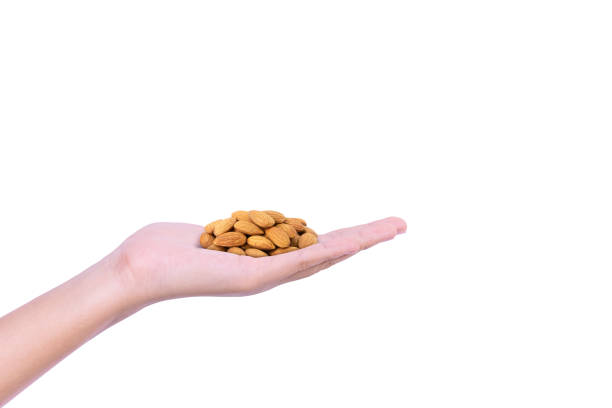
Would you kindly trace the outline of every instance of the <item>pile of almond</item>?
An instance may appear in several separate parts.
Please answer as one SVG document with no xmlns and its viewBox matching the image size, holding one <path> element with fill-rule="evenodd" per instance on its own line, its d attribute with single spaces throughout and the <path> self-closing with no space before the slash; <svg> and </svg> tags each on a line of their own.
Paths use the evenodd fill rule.
<svg viewBox="0 0 612 408">
<path fill-rule="evenodd" d="M 247 255 L 253 257 L 262 257 L 281 254 L 308 247 L 318 242 L 317 235 L 312 229 L 306 226 L 306 222 L 299 218 L 287 218 L 282 213 L 275 211 L 235 211 L 230 218 L 217 220 L 206 225 L 205 229 L 200 238 L 200 243 L 203 248 L 227 252 L 239 255 Z"/>
</svg>

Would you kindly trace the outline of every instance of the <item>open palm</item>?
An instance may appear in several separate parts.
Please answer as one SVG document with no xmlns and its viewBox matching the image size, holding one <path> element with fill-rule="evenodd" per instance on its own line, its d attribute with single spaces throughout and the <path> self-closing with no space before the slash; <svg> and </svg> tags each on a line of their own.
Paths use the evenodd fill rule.
<svg viewBox="0 0 612 408">
<path fill-rule="evenodd" d="M 126 268 L 127 279 L 145 299 L 151 302 L 170 298 L 209 295 L 225 296 L 254 294 L 284 283 L 309 276 L 380 242 L 389 240 L 406 231 L 406 225 L 401 218 L 390 217 L 367 224 L 338 230 L 319 236 L 319 243 L 301 250 L 271 257 L 255 258 L 200 248 L 199 239 L 203 226 L 181 223 L 157 223 L 144 227 L 126 240 L 117 250 Z"/>
</svg>

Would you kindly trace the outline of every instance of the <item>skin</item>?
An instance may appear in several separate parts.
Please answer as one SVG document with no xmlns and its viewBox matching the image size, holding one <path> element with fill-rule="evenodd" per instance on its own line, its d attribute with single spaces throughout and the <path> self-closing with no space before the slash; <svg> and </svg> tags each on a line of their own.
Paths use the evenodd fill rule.
<svg viewBox="0 0 612 408">
<path fill-rule="evenodd" d="M 310 276 L 380 242 L 389 240 L 406 231 L 406 224 L 399 218 L 391 217 L 367 224 L 339 230 L 319 236 L 319 243 L 298 251 L 270 257 L 256 258 L 203 249 L 198 245 L 202 226 L 179 223 L 157 223 L 144 227 L 128 238 L 113 252 L 97 263 L 73 278 L 8 314 L 0 319 L 0 407 L 6 403 L 66 356 L 102 331 L 150 304 L 169 299 L 194 296 L 245 296 L 265 291 L 282 284 Z"/>
</svg>

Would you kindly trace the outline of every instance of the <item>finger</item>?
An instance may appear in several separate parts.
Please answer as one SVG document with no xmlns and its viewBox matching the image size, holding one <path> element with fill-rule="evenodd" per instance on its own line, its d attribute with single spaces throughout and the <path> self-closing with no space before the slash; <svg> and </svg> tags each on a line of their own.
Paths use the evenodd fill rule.
<svg viewBox="0 0 612 408">
<path fill-rule="evenodd" d="M 321 242 L 303 249 L 272 257 L 259 259 L 261 262 L 258 269 L 261 274 L 264 281 L 273 282 L 279 282 L 298 272 L 320 264 L 328 260 L 335 259 L 347 254 L 354 254 L 360 250 L 359 246 L 352 240 L 329 240 L 326 242 Z"/>
<path fill-rule="evenodd" d="M 350 240 L 356 242 L 360 249 L 366 249 L 372 247 L 378 243 L 392 239 L 398 234 L 406 232 L 406 224 L 402 219 L 395 217 L 390 217 L 384 219 L 353 227 L 337 230 L 324 235 L 320 236 L 320 241 L 325 242 L 330 242 L 338 240 Z"/>
<path fill-rule="evenodd" d="M 303 249 L 278 256 L 261 259 L 256 278 L 265 285 L 281 282 L 296 273 L 342 256 L 352 254 L 369 247 L 379 242 L 393 238 L 398 233 L 404 232 L 406 228 L 405 223 L 399 218 L 391 217 L 367 224 L 335 231 L 321 236 L 319 243 Z"/>
<path fill-rule="evenodd" d="M 348 254 L 332 260 L 326 261 L 320 264 L 299 272 L 289 277 L 282 282 L 284 284 L 293 281 L 305 278 L 313 275 L 336 264 L 349 258 L 355 254 Z"/>
</svg>

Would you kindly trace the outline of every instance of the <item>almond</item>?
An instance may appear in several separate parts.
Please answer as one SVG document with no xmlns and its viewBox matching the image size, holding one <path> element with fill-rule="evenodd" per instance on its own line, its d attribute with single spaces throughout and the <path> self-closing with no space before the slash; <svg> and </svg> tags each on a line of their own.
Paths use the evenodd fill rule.
<svg viewBox="0 0 612 408">
<path fill-rule="evenodd" d="M 291 238 L 290 241 L 290 245 L 294 247 L 298 247 L 299 237 L 296 232 L 296 236 Z"/>
<path fill-rule="evenodd" d="M 311 233 L 316 236 L 318 236 L 318 234 L 312 229 L 308 227 L 305 227 L 305 232 Z"/>
<path fill-rule="evenodd" d="M 282 223 L 277 226 L 279 227 L 285 231 L 285 232 L 289 237 L 290 238 L 296 237 L 298 235 L 297 232 L 294 227 L 286 223 Z"/>
<path fill-rule="evenodd" d="M 240 221 L 249 221 L 249 213 L 246 211 L 236 211 L 232 213 L 232 217 L 235 218 Z"/>
<path fill-rule="evenodd" d="M 287 248 L 290 244 L 290 239 L 288 235 L 284 230 L 277 226 L 266 229 L 265 236 L 271 241 L 279 248 Z"/>
<path fill-rule="evenodd" d="M 270 255 L 277 255 L 294 251 L 299 249 L 299 248 L 292 246 L 285 248 L 278 248 L 270 252 Z"/>
<path fill-rule="evenodd" d="M 255 248 L 249 248 L 245 250 L 246 255 L 253 257 L 264 257 L 269 255 L 265 252 Z"/>
<path fill-rule="evenodd" d="M 316 235 L 312 234 L 313 233 L 306 232 L 300 236 L 298 243 L 298 246 L 300 249 L 305 248 L 318 242 Z"/>
<path fill-rule="evenodd" d="M 286 217 L 281 213 L 276 211 L 268 210 L 264 211 L 264 212 L 272 217 L 277 224 L 284 222 L 284 221 Z"/>
<path fill-rule="evenodd" d="M 296 231 L 300 233 L 305 231 L 305 224 L 303 224 L 303 220 L 295 218 L 287 218 L 284 222 L 292 226 Z"/>
<path fill-rule="evenodd" d="M 254 210 L 249 212 L 249 216 L 251 221 L 258 226 L 264 228 L 272 227 L 275 223 L 274 218 L 262 211 L 256 211 Z"/>
<path fill-rule="evenodd" d="M 271 250 L 275 249 L 275 247 L 274 243 L 267 238 L 263 236 L 256 235 L 254 236 L 250 236 L 247 240 L 248 245 L 254 248 L 264 250 Z"/>
<path fill-rule="evenodd" d="M 215 226 L 214 227 L 214 236 L 218 236 L 222 234 L 231 230 L 236 220 L 236 219 L 232 217 L 230 218 L 224 219 L 216 222 Z"/>
<path fill-rule="evenodd" d="M 259 235 L 264 234 L 264 231 L 261 229 L 256 225 L 249 221 L 239 220 L 233 226 L 235 231 L 238 231 L 248 235 Z"/>
<path fill-rule="evenodd" d="M 245 255 L 245 251 L 239 247 L 230 247 L 227 251 L 227 252 L 238 255 Z"/>
<path fill-rule="evenodd" d="M 225 251 L 238 255 L 249 255 L 253 257 L 260 257 L 283 254 L 308 247 L 318 242 L 317 233 L 306 225 L 306 221 L 298 217 L 288 218 L 282 213 L 272 210 L 261 211 L 257 210 L 245 211 L 239 210 L 233 212 L 231 217 L 214 221 L 206 225 L 200 236 L 200 244 L 203 248 L 220 251 Z"/>
<path fill-rule="evenodd" d="M 201 234 L 200 239 L 200 243 L 203 248 L 207 248 L 209 246 L 213 244 L 214 237 L 209 233 L 207 232 L 205 232 Z"/>
<path fill-rule="evenodd" d="M 306 221 L 303 219 L 294 217 L 293 219 L 298 221 L 304 225 L 305 226 L 307 225 Z"/>
<path fill-rule="evenodd" d="M 214 228 L 217 222 L 222 221 L 221 219 L 214 221 L 210 223 L 205 226 L 205 231 L 210 234 L 213 234 Z"/>
<path fill-rule="evenodd" d="M 243 233 L 239 232 L 231 231 L 233 232 L 226 232 L 218 236 L 214 240 L 214 244 L 219 246 L 228 247 L 234 247 L 242 245 L 246 242 L 246 237 Z"/>
</svg>

